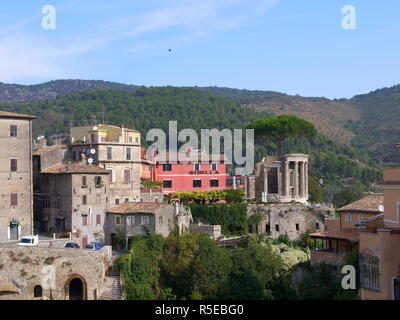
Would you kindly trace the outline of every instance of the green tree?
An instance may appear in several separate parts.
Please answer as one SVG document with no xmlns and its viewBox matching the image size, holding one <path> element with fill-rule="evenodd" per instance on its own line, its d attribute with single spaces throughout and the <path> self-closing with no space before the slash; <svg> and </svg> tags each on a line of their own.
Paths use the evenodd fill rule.
<svg viewBox="0 0 400 320">
<path fill-rule="evenodd" d="M 270 142 L 274 145 L 276 154 L 281 155 L 283 143 L 285 139 L 292 137 L 312 137 L 316 135 L 317 131 L 314 126 L 314 125 L 307 121 L 296 116 L 283 114 L 284 115 L 277 115 L 265 117 L 254 121 L 247 126 L 248 129 L 254 129 L 256 136 L 266 140 Z"/>
</svg>

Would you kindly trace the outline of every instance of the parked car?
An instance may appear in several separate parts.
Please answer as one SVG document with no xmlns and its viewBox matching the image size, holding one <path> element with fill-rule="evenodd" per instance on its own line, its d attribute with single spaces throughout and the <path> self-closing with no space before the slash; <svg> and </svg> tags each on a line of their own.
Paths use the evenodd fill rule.
<svg viewBox="0 0 400 320">
<path fill-rule="evenodd" d="M 38 246 L 39 244 L 39 238 L 36 234 L 36 236 L 25 236 L 21 238 L 18 244 L 20 246 Z"/>
<path fill-rule="evenodd" d="M 65 248 L 71 248 L 78 249 L 80 248 L 79 244 L 72 242 L 68 242 L 70 243 L 66 243 Z"/>
<path fill-rule="evenodd" d="M 105 247 L 99 242 L 90 242 L 90 243 L 86 245 L 86 249 L 91 250 L 99 250 Z"/>
</svg>

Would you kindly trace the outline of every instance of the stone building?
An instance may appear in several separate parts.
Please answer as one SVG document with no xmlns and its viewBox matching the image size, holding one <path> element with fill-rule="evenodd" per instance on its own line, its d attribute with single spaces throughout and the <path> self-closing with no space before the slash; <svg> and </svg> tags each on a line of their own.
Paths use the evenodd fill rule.
<svg viewBox="0 0 400 320">
<path fill-rule="evenodd" d="M 138 131 L 126 128 L 122 125 L 120 127 L 109 125 L 99 124 L 95 126 L 74 127 L 70 129 L 72 160 L 80 160 L 83 155 L 96 165 L 110 172 L 109 178 L 110 186 L 110 204 L 117 205 L 123 202 L 132 202 L 139 201 L 140 197 L 140 180 L 142 160 L 141 157 L 141 151 L 140 132 Z"/>
<path fill-rule="evenodd" d="M 205 233 L 209 235 L 213 240 L 217 240 L 224 236 L 223 235 L 221 231 L 221 225 L 212 225 L 203 223 L 199 221 L 200 222 L 192 223 L 190 225 L 190 232 L 193 233 Z"/>
<path fill-rule="evenodd" d="M 146 232 L 157 233 L 167 237 L 176 225 L 176 210 L 174 205 L 166 203 L 133 202 L 123 203 L 110 209 L 107 213 L 106 234 L 106 243 L 111 244 L 114 249 L 119 247 L 116 239 L 118 234 L 124 234 L 126 238 L 126 242 L 129 246 L 134 235 L 144 235 Z"/>
<path fill-rule="evenodd" d="M 254 204 L 248 205 L 248 217 L 249 231 L 252 233 L 265 233 L 275 239 L 276 239 L 281 235 L 287 235 L 290 240 L 297 240 L 300 234 L 310 231 L 323 231 L 325 228 L 325 219 L 330 218 L 334 216 L 334 212 L 332 208 L 323 208 L 325 207 L 316 208 L 308 207 L 303 204 L 296 204 L 283 203 L 279 204 L 262 204 L 258 205 Z"/>
<path fill-rule="evenodd" d="M 12 240 L 19 240 L 21 236 L 32 234 L 33 230 L 33 187 L 32 164 L 32 120 L 36 117 L 29 115 L 0 111 L 0 145 L 1 149 L 0 164 L 0 179 L 1 183 L 0 190 L 0 242 Z"/>
<path fill-rule="evenodd" d="M 40 176 L 40 191 L 36 194 L 41 225 L 40 230 L 46 232 L 60 234 L 72 232 L 72 240 L 80 244 L 81 248 L 85 248 L 86 244 L 92 241 L 105 239 L 104 233 L 105 213 L 109 205 L 109 172 L 97 166 L 83 163 L 68 163 L 56 165 L 41 171 Z"/>
<path fill-rule="evenodd" d="M 101 296 L 104 286 L 106 272 L 111 264 L 112 255 L 109 247 L 94 251 L 90 250 L 46 248 L 34 247 L 20 247 L 0 246 L 0 300 L 96 300 Z"/>
<path fill-rule="evenodd" d="M 292 202 L 307 203 L 308 199 L 308 155 L 302 154 L 287 154 L 283 156 L 270 156 L 266 157 L 260 162 L 256 164 L 255 171 L 255 184 L 256 198 L 264 202 Z"/>
</svg>

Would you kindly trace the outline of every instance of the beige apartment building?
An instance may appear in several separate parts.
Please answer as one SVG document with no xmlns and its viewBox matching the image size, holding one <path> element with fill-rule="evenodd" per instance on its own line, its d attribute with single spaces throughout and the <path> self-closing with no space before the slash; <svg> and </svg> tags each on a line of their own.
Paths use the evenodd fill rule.
<svg viewBox="0 0 400 320">
<path fill-rule="evenodd" d="M 76 242 L 84 249 L 88 243 L 94 241 L 105 242 L 105 232 L 104 228 L 106 216 L 105 215 L 109 205 L 108 191 L 109 189 L 109 173 L 105 170 L 95 165 L 89 165 L 85 163 L 70 163 L 59 164 L 40 171 L 40 198 L 38 211 L 40 212 L 41 231 L 60 236 L 71 233 L 72 240 Z M 39 198 L 39 193 L 35 195 Z"/>
<path fill-rule="evenodd" d="M 139 131 L 126 128 L 122 125 L 120 127 L 109 125 L 99 124 L 95 126 L 74 127 L 70 129 L 72 160 L 77 162 L 84 157 L 88 160 L 91 159 L 92 163 L 109 172 L 110 196 L 110 205 L 116 205 L 126 202 L 135 202 L 140 201 L 140 186 L 141 162 L 141 144 Z"/>
<path fill-rule="evenodd" d="M 0 190 L 0 242 L 13 240 L 17 240 L 26 235 L 32 234 L 33 230 L 33 195 L 32 188 L 33 184 L 32 169 L 32 120 L 36 117 L 29 115 L 0 111 L 0 146 L 1 150 L 0 161 L 0 179 L 1 183 Z"/>
</svg>

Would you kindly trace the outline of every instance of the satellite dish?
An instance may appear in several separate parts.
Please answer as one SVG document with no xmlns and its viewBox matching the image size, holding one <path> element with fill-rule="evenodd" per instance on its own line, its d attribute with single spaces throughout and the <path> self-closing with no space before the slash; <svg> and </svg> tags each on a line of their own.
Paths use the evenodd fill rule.
<svg viewBox="0 0 400 320">
<path fill-rule="evenodd" d="M 380 213 L 381 212 L 384 212 L 384 205 L 379 205 L 378 209 Z"/>
<path fill-rule="evenodd" d="M 99 127 L 95 126 L 93 128 L 94 131 L 98 130 L 98 128 Z"/>
<path fill-rule="evenodd" d="M 93 147 L 91 150 L 90 148 L 90 152 L 93 156 L 96 152 L 96 151 Z"/>
<path fill-rule="evenodd" d="M 89 164 L 92 164 L 93 163 L 93 159 L 91 158 L 89 158 L 88 161 Z"/>
</svg>

